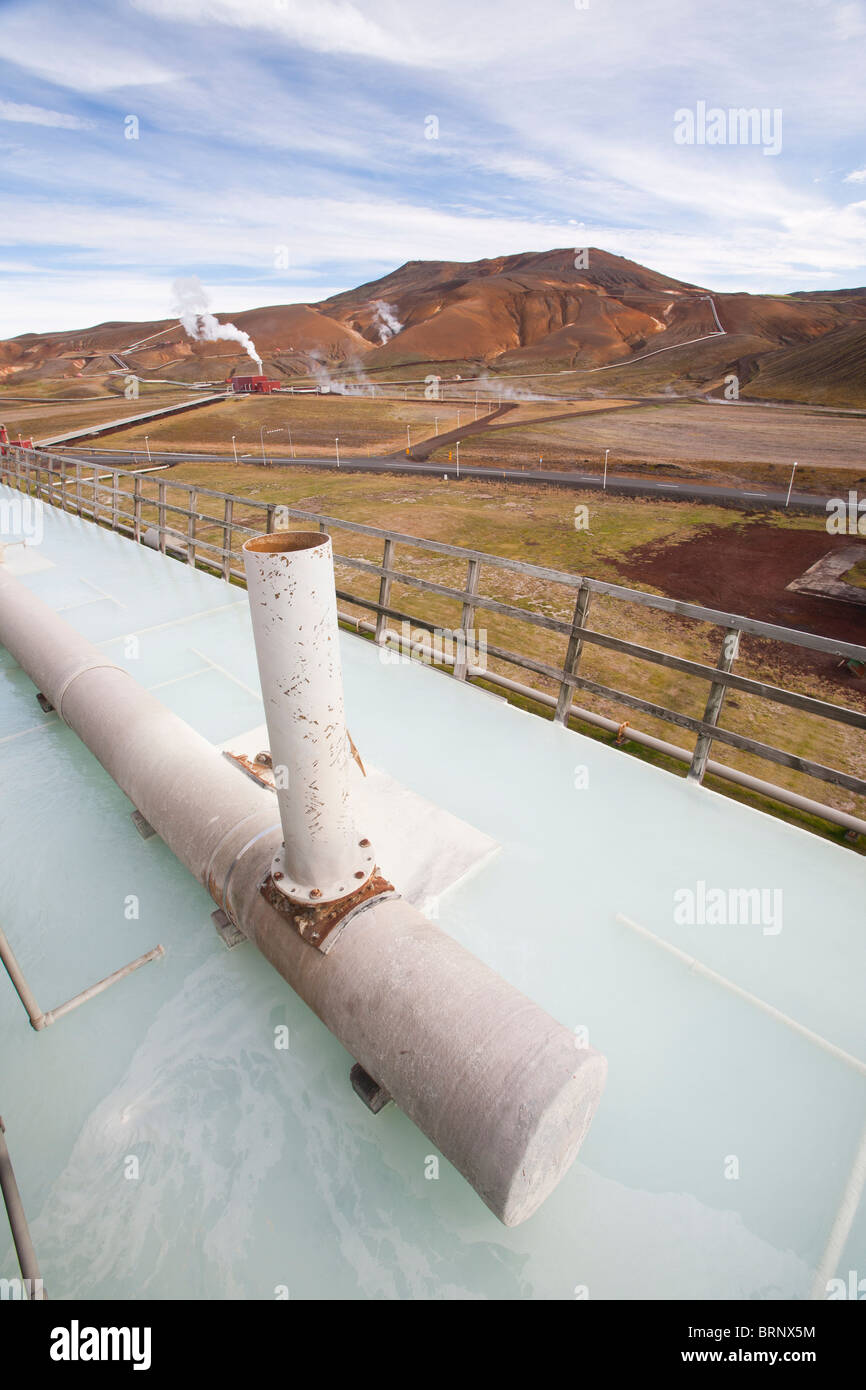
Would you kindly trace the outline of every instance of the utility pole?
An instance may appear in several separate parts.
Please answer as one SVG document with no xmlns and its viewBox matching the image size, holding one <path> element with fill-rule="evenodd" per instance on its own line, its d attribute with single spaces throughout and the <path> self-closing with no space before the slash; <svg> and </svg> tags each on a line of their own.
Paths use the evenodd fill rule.
<svg viewBox="0 0 866 1390">
<path fill-rule="evenodd" d="M 152 462 L 151 452 L 149 446 L 149 437 L 145 435 L 145 442 L 147 454 L 149 462 Z"/>
<path fill-rule="evenodd" d="M 790 480 L 785 504 L 786 508 L 789 504 L 793 486 L 795 474 L 798 463 L 794 461 Z"/>
<path fill-rule="evenodd" d="M 236 444 L 236 437 L 232 435 L 232 441 L 234 456 L 234 460 L 237 465 L 238 462 L 238 456 Z"/>
<path fill-rule="evenodd" d="M 265 454 L 263 440 L 264 425 L 262 424 L 260 431 L 260 441 L 262 457 L 263 466 L 267 467 L 267 460 Z"/>
<path fill-rule="evenodd" d="M 609 449 L 606 449 L 605 452 L 604 463 L 604 467 L 603 490 L 607 490 L 606 489 L 608 462 Z"/>
<path fill-rule="evenodd" d="M 456 443 L 456 475 L 459 480 L 459 469 L 460 465 L 459 456 L 459 449 L 460 443 L 459 439 Z"/>
<path fill-rule="evenodd" d="M 339 446 L 339 437 L 335 438 L 336 458 L 336 463 L 338 468 L 340 467 Z"/>
<path fill-rule="evenodd" d="M 291 459 L 292 457 L 293 461 L 295 457 L 292 436 L 290 427 L 287 426 L 287 431 L 289 438 Z"/>
</svg>

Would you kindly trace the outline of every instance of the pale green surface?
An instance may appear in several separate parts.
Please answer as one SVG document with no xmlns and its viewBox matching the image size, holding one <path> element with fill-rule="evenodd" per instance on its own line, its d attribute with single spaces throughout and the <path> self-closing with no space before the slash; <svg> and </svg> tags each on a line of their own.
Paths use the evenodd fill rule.
<svg viewBox="0 0 866 1390">
<path fill-rule="evenodd" d="M 507 1232 L 444 1160 L 438 1182 L 424 1179 L 429 1143 L 394 1106 L 373 1118 L 350 1090 L 348 1055 L 249 944 L 227 953 L 209 921 L 213 903 L 156 837 L 145 843 L 131 826 L 130 805 L 71 731 L 39 710 L 31 683 L 0 648 L 0 919 L 43 1009 L 50 1008 L 161 941 L 168 954 L 37 1036 L 4 977 L 0 977 L 0 1108 L 48 1291 L 52 1296 L 270 1298 L 281 1284 L 296 1298 L 572 1298 L 577 1285 L 598 1297 L 805 1297 L 829 1235 L 866 1116 L 864 1077 L 615 922 L 621 911 L 861 1058 L 866 1058 L 863 861 L 834 846 L 418 667 L 382 665 L 368 643 L 343 637 L 348 727 L 365 758 L 500 841 L 502 853 L 441 902 L 439 924 L 572 1028 L 584 1024 L 611 1064 L 607 1092 L 577 1166 L 529 1223 Z M 29 587 L 209 738 L 218 743 L 263 722 L 245 593 L 76 519 L 46 510 L 43 554 L 54 566 L 26 578 Z M 766 937 L 759 927 L 674 926 L 672 893 L 703 878 L 712 886 L 782 888 L 784 930 Z M 838 1271 L 866 1270 L 866 1215 L 862 1201 Z M 7 1229 L 0 1218 L 0 1276 L 17 1272 Z M 290 1051 L 273 1048 L 276 1025 L 289 1024 Z M 575 765 L 589 767 L 589 789 L 574 790 Z M 139 1157 L 140 1179 L 124 1178 L 126 1156 Z M 739 1180 L 725 1180 L 726 1156 L 739 1157 Z M 139 634 L 140 657 L 128 658 L 123 637 Z M 128 894 L 140 898 L 139 920 L 124 917 Z"/>
</svg>

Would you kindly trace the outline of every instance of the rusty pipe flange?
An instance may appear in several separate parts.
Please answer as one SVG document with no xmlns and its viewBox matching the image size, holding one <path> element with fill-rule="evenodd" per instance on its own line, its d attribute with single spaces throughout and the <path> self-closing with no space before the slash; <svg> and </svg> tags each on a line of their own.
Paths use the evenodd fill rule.
<svg viewBox="0 0 866 1390">
<path fill-rule="evenodd" d="M 348 922 L 373 901 L 400 897 L 393 885 L 380 874 L 377 867 L 369 879 L 353 892 L 338 900 L 321 904 L 296 904 L 286 897 L 274 880 L 270 871 L 260 886 L 260 892 L 270 906 L 282 915 L 306 942 L 325 954 L 332 949 Z"/>
</svg>

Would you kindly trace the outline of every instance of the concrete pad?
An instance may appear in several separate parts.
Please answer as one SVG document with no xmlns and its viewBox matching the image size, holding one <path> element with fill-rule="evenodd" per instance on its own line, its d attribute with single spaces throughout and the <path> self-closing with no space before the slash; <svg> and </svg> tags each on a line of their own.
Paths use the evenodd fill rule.
<svg viewBox="0 0 866 1390">
<path fill-rule="evenodd" d="M 813 594 L 828 598 L 866 606 L 866 590 L 844 582 L 843 576 L 856 564 L 866 558 L 866 545 L 857 544 L 830 552 L 813 565 L 802 575 L 786 586 L 789 590 Z"/>
</svg>

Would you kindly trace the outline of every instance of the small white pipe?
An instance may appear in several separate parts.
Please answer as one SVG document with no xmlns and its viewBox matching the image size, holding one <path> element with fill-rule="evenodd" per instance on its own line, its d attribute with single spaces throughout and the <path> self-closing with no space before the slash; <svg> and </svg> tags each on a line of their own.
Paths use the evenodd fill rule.
<svg viewBox="0 0 866 1390">
<path fill-rule="evenodd" d="M 866 821 L 830 806 L 744 772 L 734 767 L 708 759 L 706 766 L 707 773 L 786 805 L 861 835 L 866 835 Z M 551 709 L 556 709 L 557 699 L 542 691 L 484 668 L 470 666 L 467 672 L 468 678 L 479 678 Z M 692 759 L 692 752 L 643 732 L 629 725 L 627 739 L 689 765 Z M 568 710 L 568 716 L 615 734 L 622 727 L 620 721 L 607 718 L 573 703 Z M 348 615 L 340 614 L 341 620 L 354 623 L 362 631 L 374 632 L 376 625 L 357 621 Z"/>
<path fill-rule="evenodd" d="M 32 1025 L 38 1032 L 45 1026 L 43 1013 L 21 969 L 9 943 L 1 928 L 0 930 L 0 959 L 30 1019 Z"/>
<path fill-rule="evenodd" d="M 124 978 L 141 966 L 165 955 L 165 950 L 161 944 L 55 1008 L 43 1013 L 23 973 L 5 934 L 0 929 L 0 959 L 30 1019 L 31 1024 L 35 1031 L 41 1031 L 61 1017 L 103 992 L 116 982 Z"/>
<path fill-rule="evenodd" d="M 848 1177 L 826 1247 L 815 1274 L 810 1297 L 812 1301 L 827 1299 L 829 1282 L 833 1277 L 848 1240 L 853 1222 L 866 1186 L 866 1126 L 863 1127 L 853 1165 Z"/>
<path fill-rule="evenodd" d="M 769 1003 L 704 964 L 656 934 L 622 914 L 617 914 L 616 920 L 678 959 L 688 967 L 690 971 L 714 982 L 757 1008 L 856 1071 L 866 1077 L 866 1062 L 846 1051 Z"/>
<path fill-rule="evenodd" d="M 43 1283 L 10 1156 L 4 1137 L 5 1127 L 0 1116 L 0 1192 L 4 1200 L 21 1273 L 27 1284 L 29 1300 L 40 1301 L 45 1299 Z"/>
<path fill-rule="evenodd" d="M 329 536 L 316 532 L 284 531 L 250 538 L 242 548 L 284 843 L 272 862 L 275 885 L 291 900 L 302 903 L 335 901 L 360 888 L 375 870 L 374 851 L 356 817 L 352 794 L 353 769 L 345 722 L 332 545 Z"/>
<path fill-rule="evenodd" d="M 71 1011 L 102 993 L 116 982 L 124 978 L 142 966 L 165 955 L 165 949 L 161 944 L 157 946 L 73 997 L 69 1000 L 44 1014 L 41 1026 L 48 1026 Z"/>
</svg>

